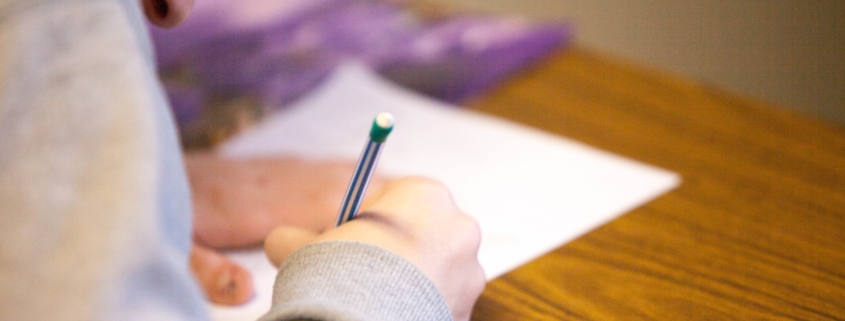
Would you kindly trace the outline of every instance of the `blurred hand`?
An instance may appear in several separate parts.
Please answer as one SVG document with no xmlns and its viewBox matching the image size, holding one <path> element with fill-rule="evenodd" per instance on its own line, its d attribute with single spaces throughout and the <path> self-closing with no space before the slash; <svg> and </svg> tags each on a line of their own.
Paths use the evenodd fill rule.
<svg viewBox="0 0 845 321">
<path fill-rule="evenodd" d="M 186 154 L 186 167 L 192 191 L 194 210 L 194 239 L 200 244 L 214 248 L 235 248 L 253 246 L 261 244 L 273 228 L 283 225 L 296 227 L 315 232 L 321 232 L 333 226 L 339 207 L 355 166 L 354 162 L 326 161 L 319 162 L 292 158 L 231 159 L 207 153 Z M 378 190 L 385 181 L 381 176 L 375 175 L 370 185 L 368 194 Z"/>
<path fill-rule="evenodd" d="M 254 296 L 254 286 L 251 276 L 247 270 L 232 261 L 228 257 L 209 248 L 194 243 L 191 248 L 190 255 L 190 266 L 194 276 L 204 292 L 208 301 L 223 305 L 238 305 L 246 302 Z"/>
<path fill-rule="evenodd" d="M 284 224 L 315 235 L 333 226 L 342 199 L 354 169 L 354 162 L 316 162 L 291 158 L 229 159 L 208 153 L 185 154 L 186 168 L 192 190 L 194 213 L 194 243 L 191 250 L 190 262 L 192 271 L 205 293 L 208 300 L 217 304 L 234 305 L 246 302 L 253 296 L 254 288 L 249 272 L 213 249 L 242 248 L 261 244 L 273 228 Z M 371 182 L 368 193 L 377 192 L 386 179 L 376 175 Z"/>
<path fill-rule="evenodd" d="M 448 191 L 441 183 L 420 177 L 410 177 L 395 181 L 385 186 L 379 195 L 374 196 L 372 203 L 353 220 L 319 235 L 312 231 L 289 227 L 280 227 L 273 231 L 265 242 L 265 251 L 272 262 L 278 266 L 288 255 L 306 244 L 338 240 L 362 242 L 378 246 L 398 254 L 411 262 L 432 280 L 449 305 L 455 320 L 468 320 L 475 302 L 486 284 L 485 276 L 477 258 L 480 241 L 480 230 L 475 220 L 457 209 Z"/>
</svg>

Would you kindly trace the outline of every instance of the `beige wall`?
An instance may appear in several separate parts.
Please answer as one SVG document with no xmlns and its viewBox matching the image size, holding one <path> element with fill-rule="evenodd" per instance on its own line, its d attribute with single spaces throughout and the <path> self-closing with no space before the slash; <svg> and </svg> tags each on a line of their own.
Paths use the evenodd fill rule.
<svg viewBox="0 0 845 321">
<path fill-rule="evenodd" d="M 804 111 L 808 114 L 845 125 L 845 0 L 725 1 L 662 0 L 642 1 L 581 0 L 427 0 L 463 10 L 523 15 L 532 19 L 570 21 L 576 28 L 576 41 L 585 46 L 600 49 L 632 61 L 654 66 L 749 96 L 769 101 L 779 105 Z"/>
</svg>

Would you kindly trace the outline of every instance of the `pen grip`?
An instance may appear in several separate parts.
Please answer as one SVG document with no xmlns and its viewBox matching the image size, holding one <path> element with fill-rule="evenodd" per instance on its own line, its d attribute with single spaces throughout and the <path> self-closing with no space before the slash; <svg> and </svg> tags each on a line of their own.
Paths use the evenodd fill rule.
<svg viewBox="0 0 845 321">
<path fill-rule="evenodd" d="M 365 193 L 375 169 L 383 143 L 374 141 L 370 139 L 360 157 L 356 166 L 340 208 L 335 226 L 336 227 L 354 218 L 358 211 L 365 195 Z"/>
</svg>

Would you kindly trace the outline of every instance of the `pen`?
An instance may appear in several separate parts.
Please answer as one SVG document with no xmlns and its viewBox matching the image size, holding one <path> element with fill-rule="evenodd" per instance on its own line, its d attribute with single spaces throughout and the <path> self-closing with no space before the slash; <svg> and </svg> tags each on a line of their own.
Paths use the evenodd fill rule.
<svg viewBox="0 0 845 321">
<path fill-rule="evenodd" d="M 336 227 L 354 218 L 358 211 L 370 180 L 374 172 L 379 155 L 386 138 L 393 129 L 394 119 L 390 113 L 382 112 L 377 115 L 374 120 L 370 132 L 368 141 L 360 157 L 353 174 L 340 208 L 335 226 Z"/>
</svg>

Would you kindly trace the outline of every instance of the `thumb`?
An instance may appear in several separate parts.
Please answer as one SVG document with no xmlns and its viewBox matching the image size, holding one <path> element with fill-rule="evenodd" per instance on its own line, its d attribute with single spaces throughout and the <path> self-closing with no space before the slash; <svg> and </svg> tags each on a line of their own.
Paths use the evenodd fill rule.
<svg viewBox="0 0 845 321">
<path fill-rule="evenodd" d="M 269 260 L 277 267 L 292 253 L 303 246 L 315 240 L 319 234 L 309 230 L 291 226 L 280 226 L 271 231 L 265 240 L 264 245 L 264 251 Z"/>
<path fill-rule="evenodd" d="M 214 303 L 226 305 L 236 305 L 244 303 L 253 297 L 254 287 L 251 275 L 248 271 L 234 262 L 224 255 L 204 246 L 194 243 L 190 252 L 190 266 L 193 273 L 198 282 L 203 289 L 208 300 Z"/>
</svg>

